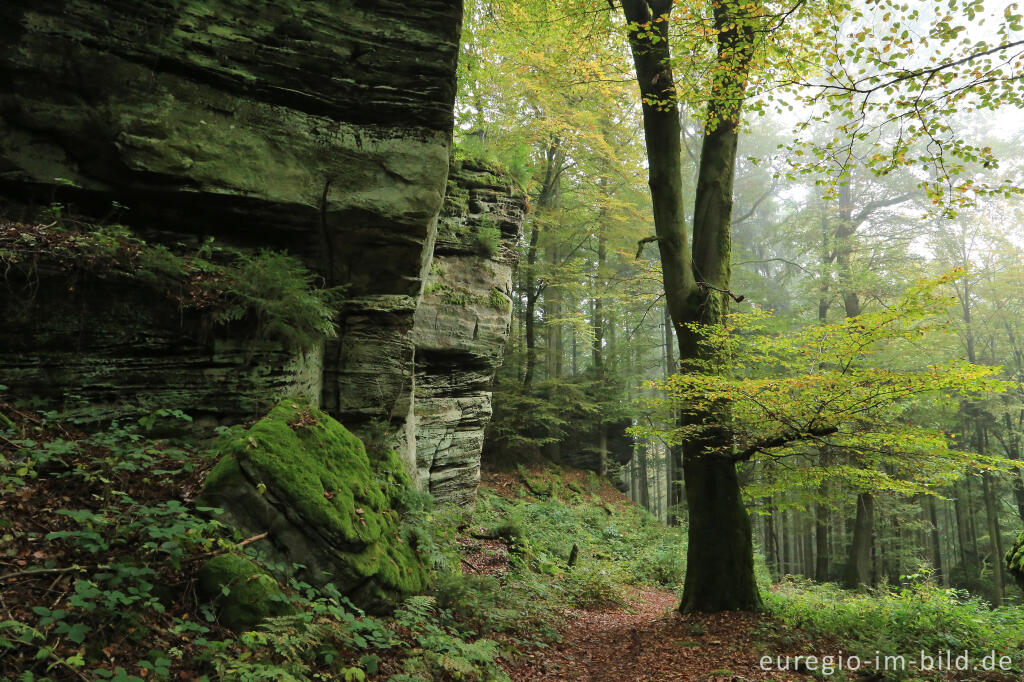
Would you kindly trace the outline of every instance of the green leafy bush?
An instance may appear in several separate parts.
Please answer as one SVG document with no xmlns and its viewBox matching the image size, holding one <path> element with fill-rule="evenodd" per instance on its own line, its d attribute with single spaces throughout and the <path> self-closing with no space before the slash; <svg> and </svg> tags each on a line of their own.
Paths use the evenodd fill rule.
<svg viewBox="0 0 1024 682">
<path fill-rule="evenodd" d="M 1012 657 L 1016 674 L 1023 672 L 1020 652 L 1024 647 L 1024 607 L 1001 607 L 994 609 L 987 603 L 962 591 L 942 588 L 928 582 L 896 590 L 880 589 L 865 593 L 844 591 L 832 584 L 825 585 L 788 580 L 763 593 L 767 611 L 791 627 L 796 627 L 809 636 L 834 638 L 843 642 L 843 649 L 868 661 L 878 655 L 903 656 L 916 659 L 922 651 L 932 656 L 939 652 L 969 652 L 972 660 L 980 661 L 991 652 Z M 912 679 L 915 672 L 908 664 L 906 671 L 888 671 L 889 679 Z"/>
<path fill-rule="evenodd" d="M 572 604 L 585 608 L 599 608 L 615 606 L 624 604 L 623 587 L 627 579 L 622 573 L 622 569 L 611 562 L 585 561 L 566 571 L 562 581 L 567 597 Z"/>
<path fill-rule="evenodd" d="M 322 339 L 334 338 L 336 334 L 334 318 L 342 297 L 340 288 L 323 289 L 316 286 L 316 277 L 297 259 L 284 253 L 267 250 L 262 250 L 254 255 L 238 253 L 233 267 L 223 269 L 224 281 L 212 286 L 217 290 L 218 302 L 211 311 L 211 320 L 217 324 L 226 324 L 248 319 L 254 326 L 256 340 L 277 339 L 294 348 L 309 349 Z"/>
</svg>

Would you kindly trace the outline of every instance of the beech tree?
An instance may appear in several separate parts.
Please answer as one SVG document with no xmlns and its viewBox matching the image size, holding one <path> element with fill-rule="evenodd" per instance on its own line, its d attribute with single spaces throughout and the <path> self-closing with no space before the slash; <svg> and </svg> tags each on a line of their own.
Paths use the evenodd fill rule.
<svg viewBox="0 0 1024 682">
<path fill-rule="evenodd" d="M 798 31 L 800 23 L 831 27 L 838 36 L 846 13 L 855 21 L 866 18 L 862 9 L 849 13 L 846 3 L 822 3 L 817 20 L 810 19 L 808 2 L 775 9 L 757 0 L 715 0 L 706 11 L 712 21 L 702 25 L 699 8 L 686 16 L 711 42 L 712 55 L 702 118 L 705 128 L 699 161 L 692 234 L 687 233 L 682 197 L 679 103 L 681 92 L 673 73 L 672 0 L 621 0 L 642 103 L 655 230 L 667 301 L 677 338 L 681 362 L 698 361 L 712 375 L 721 368 L 713 346 L 699 343 L 698 328 L 722 323 L 729 302 L 732 194 L 738 137 L 751 78 L 799 61 L 785 31 Z M 867 44 L 869 30 L 858 32 L 853 50 L 825 49 L 821 63 L 828 78 L 814 90 L 824 94 L 829 116 L 843 116 L 838 143 L 815 148 L 818 159 L 839 150 L 851 157 L 855 146 L 892 121 L 909 121 L 896 138 L 891 155 L 875 154 L 870 161 L 881 174 L 910 161 L 934 169 L 934 177 L 922 183 L 935 202 L 952 212 L 967 191 L 980 189 L 972 180 L 954 181 L 970 163 L 995 164 L 991 150 L 966 144 L 941 117 L 973 95 L 982 107 L 1020 98 L 1019 63 L 1012 54 L 1024 41 L 1013 41 L 1006 26 L 997 33 L 1003 42 L 996 47 L 961 36 L 965 29 L 940 16 L 929 26 L 924 42 L 953 55 L 921 67 L 907 66 L 915 57 L 914 40 L 896 27 L 876 44 Z M 689 514 L 689 540 L 687 574 L 680 609 L 685 612 L 758 609 L 761 604 L 754 577 L 751 529 L 736 471 L 737 454 L 734 446 L 728 395 L 682 414 L 683 469 Z M 1020 16 L 1007 9 L 1005 17 L 1007 27 L 1020 26 Z M 891 104 L 876 104 L 871 97 L 880 91 L 894 98 Z M 863 64 L 864 77 L 849 77 L 848 64 Z M 795 70 L 787 82 L 815 85 Z M 910 154 L 913 144 L 923 139 L 933 142 Z M 973 3 L 966 14 L 973 20 L 981 4 Z M 1003 183 L 992 191 L 1007 191 Z"/>
</svg>

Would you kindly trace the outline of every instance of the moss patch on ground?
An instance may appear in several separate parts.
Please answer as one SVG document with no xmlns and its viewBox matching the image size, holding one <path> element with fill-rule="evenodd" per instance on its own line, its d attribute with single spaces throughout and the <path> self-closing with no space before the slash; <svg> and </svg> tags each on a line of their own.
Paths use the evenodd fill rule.
<svg viewBox="0 0 1024 682">
<path fill-rule="evenodd" d="M 236 631 L 252 628 L 268 617 L 286 615 L 292 611 L 277 581 L 247 557 L 237 554 L 225 554 L 212 559 L 203 566 L 198 575 L 198 592 L 201 599 L 217 604 L 219 622 Z"/>
</svg>

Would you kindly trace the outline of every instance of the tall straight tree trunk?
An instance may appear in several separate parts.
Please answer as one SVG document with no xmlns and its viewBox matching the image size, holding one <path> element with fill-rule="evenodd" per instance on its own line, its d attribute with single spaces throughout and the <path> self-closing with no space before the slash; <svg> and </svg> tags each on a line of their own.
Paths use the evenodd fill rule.
<svg viewBox="0 0 1024 682">
<path fill-rule="evenodd" d="M 828 581 L 829 553 L 829 509 L 822 501 L 815 504 L 815 556 L 814 579 L 819 582 L 824 582 Z M 828 494 L 827 484 L 823 484 L 820 489 L 824 495 Z"/>
<path fill-rule="evenodd" d="M 668 521 L 667 517 L 664 513 L 665 508 L 662 501 L 663 497 L 662 484 L 662 473 L 660 470 L 656 460 L 654 480 L 654 485 L 656 512 L 656 516 L 661 519 Z M 665 461 L 667 461 L 667 455 L 666 453 Z"/>
<path fill-rule="evenodd" d="M 872 538 L 874 507 L 874 497 L 869 493 L 862 493 L 857 496 L 857 508 L 849 560 L 844 577 L 844 586 L 851 589 L 864 585 L 872 584 L 871 578 L 872 566 Z"/>
<path fill-rule="evenodd" d="M 602 270 L 606 259 L 606 240 L 603 221 L 598 224 L 598 259 L 594 277 L 594 294 L 592 320 L 593 341 L 592 348 L 592 360 L 595 372 L 599 383 L 603 382 L 605 373 L 604 360 L 604 344 L 605 322 L 604 318 Z M 599 474 L 603 477 L 608 474 L 607 425 L 600 421 L 596 425 L 599 446 L 598 451 L 598 464 Z"/>
<path fill-rule="evenodd" d="M 776 513 L 774 509 L 773 501 L 769 497 L 769 503 L 768 512 L 765 516 L 765 527 L 767 554 L 767 563 L 772 574 L 776 579 L 781 575 L 780 564 L 778 533 L 776 527 Z"/>
<path fill-rule="evenodd" d="M 648 467 L 648 446 L 646 442 L 640 445 L 638 452 L 639 458 L 638 474 L 640 481 L 640 498 L 639 503 L 650 512 L 649 482 Z"/>
<path fill-rule="evenodd" d="M 844 584 L 850 588 L 874 584 L 873 573 L 877 575 L 872 556 L 872 549 L 874 545 L 874 500 L 870 492 L 859 492 L 857 499 L 857 515 L 854 527 L 854 535 L 844 577 Z M 853 234 L 854 226 L 850 214 L 849 188 L 844 186 L 841 196 L 840 220 L 836 232 L 836 261 L 840 271 L 840 278 L 843 285 L 842 295 L 846 317 L 853 318 L 862 314 L 858 293 L 850 287 L 852 246 L 850 242 Z"/>
<path fill-rule="evenodd" d="M 533 222 L 527 254 L 526 295 L 526 302 L 524 315 L 525 321 L 525 336 L 526 356 L 523 383 L 524 388 L 531 388 L 534 379 L 536 362 L 536 304 L 542 289 L 540 284 L 535 277 L 540 229 L 540 221 L 535 218 Z"/>
<path fill-rule="evenodd" d="M 573 329 L 571 340 L 571 373 L 574 378 L 579 375 L 578 366 L 578 345 L 576 332 Z"/>
<path fill-rule="evenodd" d="M 794 573 L 801 576 L 805 576 L 805 550 L 804 535 L 801 531 L 802 521 L 802 515 L 795 509 L 792 518 L 792 525 L 795 557 L 794 562 Z"/>
<path fill-rule="evenodd" d="M 927 537 L 928 537 L 933 569 L 935 573 L 935 579 L 941 585 L 947 584 L 943 570 L 939 528 L 935 496 L 927 495 L 924 499 L 925 506 L 929 523 Z"/>
<path fill-rule="evenodd" d="M 986 471 L 982 473 L 982 484 L 987 523 L 991 549 L 994 589 L 994 605 L 1002 605 L 1005 599 L 1003 562 L 1003 551 L 1000 536 L 1000 529 L 995 500 L 996 496 L 994 491 L 996 484 L 990 472 Z"/>
<path fill-rule="evenodd" d="M 548 285 L 544 293 L 544 312 L 546 323 L 546 361 L 547 373 L 550 378 L 560 378 L 563 373 L 563 326 L 561 322 L 563 290 L 560 286 Z M 558 243 L 550 245 L 547 251 L 547 260 L 549 271 L 554 271 L 560 263 L 560 249 Z"/>
<path fill-rule="evenodd" d="M 973 551 L 970 536 L 970 524 L 968 520 L 969 508 L 966 498 L 969 493 L 969 489 L 966 484 L 967 478 L 965 475 L 964 484 L 956 486 L 957 490 L 954 500 L 954 507 L 956 522 L 957 536 L 960 552 L 961 565 L 964 573 L 964 581 L 970 589 L 976 589 L 979 581 L 980 570 L 977 553 Z"/>
<path fill-rule="evenodd" d="M 673 510 L 681 508 L 684 501 L 683 497 L 682 464 L 682 448 L 678 445 L 667 445 L 666 460 L 666 472 L 667 498 L 666 505 L 669 512 L 667 523 L 673 526 L 679 525 L 680 521 L 679 515 Z M 667 304 L 664 308 L 665 358 L 665 374 L 666 378 L 677 371 L 677 366 L 674 349 L 676 342 L 671 315 Z"/>
<path fill-rule="evenodd" d="M 538 196 L 527 253 L 525 270 L 526 286 L 525 334 L 526 338 L 526 369 L 524 375 L 523 386 L 528 389 L 532 384 L 535 377 L 537 359 L 536 354 L 536 312 L 537 302 L 545 287 L 539 276 L 537 267 L 540 232 L 548 210 L 556 206 L 559 202 L 561 176 L 566 158 L 558 139 L 553 137 L 549 141 L 545 151 L 545 170 Z"/>
<path fill-rule="evenodd" d="M 979 576 L 981 569 L 981 563 L 982 555 L 979 548 L 978 539 L 979 536 L 976 523 L 976 516 L 974 508 L 974 497 L 972 493 L 970 485 L 972 474 L 968 473 L 965 480 L 967 494 L 966 499 L 967 525 L 969 536 L 971 549 Z"/>
<path fill-rule="evenodd" d="M 812 520 L 807 514 L 801 514 L 801 520 L 803 543 L 803 551 L 804 559 L 802 565 L 802 574 L 809 578 L 813 577 L 815 568 L 814 557 L 814 540 L 811 531 Z"/>
<path fill-rule="evenodd" d="M 828 483 L 823 480 L 818 490 L 819 500 L 815 505 L 815 523 L 816 561 L 814 577 L 817 582 L 826 582 L 828 578 L 829 557 L 830 558 L 828 538 L 829 532 L 829 509 L 824 500 L 829 499 Z M 824 267 L 819 289 L 818 312 L 818 322 L 823 325 L 827 322 L 830 296 L 829 284 L 831 280 L 827 275 L 827 268 L 833 262 L 834 256 L 830 248 L 830 226 L 824 206 L 822 212 L 822 239 L 821 262 Z M 821 465 L 827 466 L 832 455 L 824 445 L 821 452 Z"/>
</svg>

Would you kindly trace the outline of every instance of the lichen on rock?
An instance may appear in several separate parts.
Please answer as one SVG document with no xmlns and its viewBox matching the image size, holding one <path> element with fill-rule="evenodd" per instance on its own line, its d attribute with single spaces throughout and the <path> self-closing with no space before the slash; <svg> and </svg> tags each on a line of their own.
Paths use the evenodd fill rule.
<svg viewBox="0 0 1024 682">
<path fill-rule="evenodd" d="M 385 610 L 402 596 L 423 590 L 429 575 L 414 547 L 403 538 L 399 524 L 403 493 L 412 483 L 394 452 L 368 453 L 361 441 L 338 422 L 322 412 L 298 400 L 285 400 L 248 429 L 238 429 L 223 438 L 216 451 L 222 458 L 208 476 L 202 495 L 203 504 L 223 508 L 227 520 L 247 534 L 269 533 L 267 539 L 251 545 L 271 567 L 315 584 L 334 582 L 340 591 L 368 610 Z"/>
</svg>

